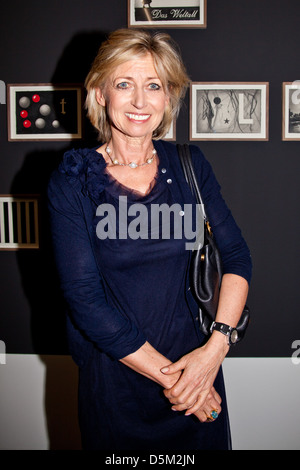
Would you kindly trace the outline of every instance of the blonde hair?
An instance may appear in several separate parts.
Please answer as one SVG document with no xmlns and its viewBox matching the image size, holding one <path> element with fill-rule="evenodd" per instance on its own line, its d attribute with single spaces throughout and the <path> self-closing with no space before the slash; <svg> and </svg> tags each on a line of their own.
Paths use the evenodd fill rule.
<svg viewBox="0 0 300 470">
<path fill-rule="evenodd" d="M 105 107 L 99 105 L 96 99 L 96 92 L 98 88 L 104 91 L 107 80 L 117 67 L 127 61 L 132 60 L 150 53 L 152 56 L 156 70 L 165 90 L 169 96 L 169 103 L 166 108 L 162 121 L 158 127 L 153 133 L 153 139 L 157 140 L 163 137 L 168 131 L 173 120 L 178 115 L 182 101 L 189 83 L 189 80 L 177 46 L 168 34 L 161 32 L 156 32 L 152 34 L 147 31 L 135 29 L 120 29 L 110 34 L 107 40 L 103 42 L 93 63 L 90 71 L 85 80 L 85 86 L 87 93 L 85 106 L 87 110 L 87 114 L 92 124 L 98 131 L 99 140 L 103 142 L 109 142 L 111 135 L 111 130 L 109 121 Z"/>
</svg>

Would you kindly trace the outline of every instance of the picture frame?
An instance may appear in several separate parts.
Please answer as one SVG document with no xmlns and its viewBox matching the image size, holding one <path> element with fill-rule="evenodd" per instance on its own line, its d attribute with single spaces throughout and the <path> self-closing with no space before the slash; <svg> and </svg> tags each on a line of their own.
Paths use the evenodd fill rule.
<svg viewBox="0 0 300 470">
<path fill-rule="evenodd" d="M 282 87 L 282 141 L 296 141 L 300 140 L 300 80 L 290 82 L 283 82 Z"/>
<path fill-rule="evenodd" d="M 59 84 L 43 83 L 41 84 L 7 84 L 7 91 L 8 133 L 8 141 L 48 141 L 53 140 L 58 141 L 80 139 L 82 138 L 83 87 L 79 84 Z"/>
<path fill-rule="evenodd" d="M 190 140 L 194 141 L 227 140 L 245 140 L 267 141 L 269 137 L 269 82 L 191 82 L 190 91 Z"/>
<path fill-rule="evenodd" d="M 39 223 L 40 213 L 40 209 L 39 205 L 40 201 L 40 194 L 0 194 L 0 251 L 7 251 L 25 249 L 39 249 L 40 245 Z"/>
<path fill-rule="evenodd" d="M 151 28 L 155 27 L 162 28 L 207 28 L 207 0 L 128 0 L 128 27 Z"/>
</svg>

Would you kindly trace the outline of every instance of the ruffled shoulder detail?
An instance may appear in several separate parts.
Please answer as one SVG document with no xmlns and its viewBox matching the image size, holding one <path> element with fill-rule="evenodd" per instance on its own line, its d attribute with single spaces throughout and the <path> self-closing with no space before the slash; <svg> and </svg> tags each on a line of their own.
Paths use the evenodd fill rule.
<svg viewBox="0 0 300 470">
<path fill-rule="evenodd" d="M 59 171 L 65 174 L 69 177 L 77 179 L 81 182 L 83 194 L 98 202 L 101 193 L 109 182 L 108 175 L 105 170 L 106 168 L 106 163 L 103 157 L 94 149 L 84 148 L 86 149 L 73 149 L 66 152 L 59 167 Z"/>
</svg>

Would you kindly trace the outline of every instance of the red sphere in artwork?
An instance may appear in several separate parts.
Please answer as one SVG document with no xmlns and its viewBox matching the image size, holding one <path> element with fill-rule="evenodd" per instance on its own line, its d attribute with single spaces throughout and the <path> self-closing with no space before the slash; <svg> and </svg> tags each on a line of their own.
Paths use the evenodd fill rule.
<svg viewBox="0 0 300 470">
<path fill-rule="evenodd" d="M 34 94 L 32 97 L 32 100 L 36 103 L 40 101 L 40 96 L 38 94 Z"/>
<path fill-rule="evenodd" d="M 27 128 L 31 127 L 31 122 L 28 120 L 24 120 L 23 125 L 26 129 Z"/>
<path fill-rule="evenodd" d="M 26 110 L 22 110 L 20 114 L 20 115 L 22 118 L 26 118 L 28 116 L 28 112 Z"/>
</svg>

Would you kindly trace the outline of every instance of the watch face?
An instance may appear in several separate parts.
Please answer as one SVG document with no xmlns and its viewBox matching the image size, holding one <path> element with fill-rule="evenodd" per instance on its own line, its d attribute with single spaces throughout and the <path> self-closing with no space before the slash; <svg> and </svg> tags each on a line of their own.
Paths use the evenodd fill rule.
<svg viewBox="0 0 300 470">
<path fill-rule="evenodd" d="M 234 344 L 237 342 L 238 338 L 238 332 L 235 328 L 231 333 L 230 338 L 231 343 Z"/>
</svg>

